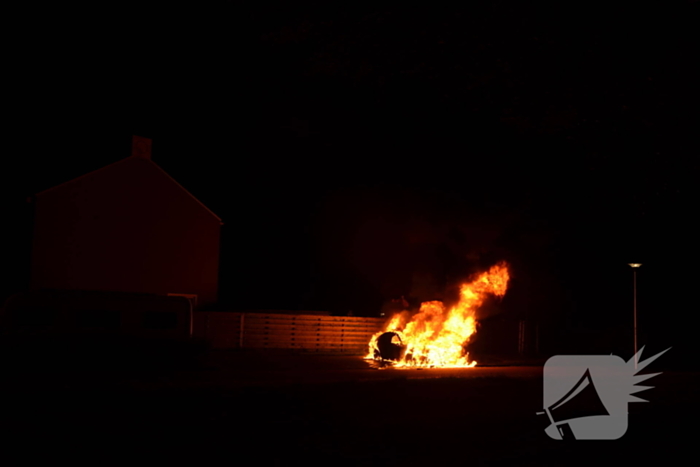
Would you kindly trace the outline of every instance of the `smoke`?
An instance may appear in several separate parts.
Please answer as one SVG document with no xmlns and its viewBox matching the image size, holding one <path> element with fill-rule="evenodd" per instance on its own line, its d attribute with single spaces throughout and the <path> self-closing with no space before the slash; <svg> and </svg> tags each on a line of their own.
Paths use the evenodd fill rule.
<svg viewBox="0 0 700 467">
<path fill-rule="evenodd" d="M 474 214 L 467 216 L 446 216 L 439 222 L 422 226 L 422 231 L 431 230 L 431 237 L 414 238 L 415 242 L 411 246 L 411 259 L 412 275 L 411 288 L 406 295 L 416 302 L 440 300 L 449 306 L 457 302 L 461 285 L 472 280 L 479 274 L 485 271 L 498 262 L 506 259 L 507 254 L 501 242 L 506 224 Z M 484 305 L 482 313 L 484 317 L 497 313 L 499 308 L 489 300 Z"/>
<path fill-rule="evenodd" d="M 457 300 L 460 285 L 504 258 L 500 240 L 510 220 L 508 215 L 494 215 L 475 208 L 475 204 L 461 197 L 447 193 L 415 189 L 365 189 L 346 192 L 327 203 L 326 221 L 343 230 L 347 242 L 343 248 L 346 252 L 345 259 L 359 273 L 367 278 L 381 293 L 386 304 L 404 295 L 411 309 L 417 309 L 422 301 L 441 300 L 448 306 Z M 497 304 L 486 303 L 482 315 L 489 316 L 498 312 Z"/>
</svg>

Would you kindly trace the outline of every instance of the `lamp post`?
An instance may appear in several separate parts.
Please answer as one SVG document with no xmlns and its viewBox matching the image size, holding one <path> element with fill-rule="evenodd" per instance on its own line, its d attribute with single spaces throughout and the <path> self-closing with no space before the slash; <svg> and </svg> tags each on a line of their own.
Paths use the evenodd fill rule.
<svg viewBox="0 0 700 467">
<path fill-rule="evenodd" d="M 634 296 L 634 349 L 635 369 L 637 369 L 638 362 L 637 351 L 637 317 L 636 294 L 636 270 L 642 265 L 639 263 L 628 263 L 633 269 Z"/>
</svg>

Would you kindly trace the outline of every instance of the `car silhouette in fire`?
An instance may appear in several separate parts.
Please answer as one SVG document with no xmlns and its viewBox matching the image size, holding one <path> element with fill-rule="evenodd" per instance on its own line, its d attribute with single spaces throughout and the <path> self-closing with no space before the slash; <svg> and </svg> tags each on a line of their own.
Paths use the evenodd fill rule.
<svg viewBox="0 0 700 467">
<path fill-rule="evenodd" d="M 407 346 L 402 341 L 400 336 L 394 332 L 385 332 L 376 340 L 376 347 L 374 351 L 374 359 L 378 361 L 387 362 L 397 362 L 403 359 L 406 352 Z"/>
</svg>

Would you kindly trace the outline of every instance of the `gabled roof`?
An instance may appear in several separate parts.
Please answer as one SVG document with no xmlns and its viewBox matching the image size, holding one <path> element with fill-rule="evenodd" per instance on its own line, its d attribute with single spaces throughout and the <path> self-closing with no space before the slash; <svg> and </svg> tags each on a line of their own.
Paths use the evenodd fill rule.
<svg viewBox="0 0 700 467">
<path fill-rule="evenodd" d="M 65 186 L 114 166 L 120 164 L 137 159 L 142 160 L 154 167 L 163 174 L 189 196 L 213 216 L 223 225 L 222 220 L 205 205 L 181 185 L 164 170 L 151 160 L 136 156 L 130 156 L 126 158 L 92 171 L 80 176 L 40 192 L 35 194 L 36 197 L 43 195 L 56 189 Z"/>
</svg>

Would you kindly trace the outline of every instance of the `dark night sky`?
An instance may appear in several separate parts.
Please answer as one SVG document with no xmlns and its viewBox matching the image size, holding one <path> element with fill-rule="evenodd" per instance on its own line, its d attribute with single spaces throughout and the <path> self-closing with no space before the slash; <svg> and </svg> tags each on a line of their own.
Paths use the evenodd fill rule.
<svg viewBox="0 0 700 467">
<path fill-rule="evenodd" d="M 512 294 L 502 306 L 510 313 L 562 317 L 568 324 L 606 322 L 627 325 L 632 313 L 632 273 L 627 262 L 644 262 L 638 276 L 641 323 L 670 329 L 678 325 L 671 317 L 694 316 L 696 273 L 689 263 L 698 259 L 698 81 L 696 27 L 698 1 L 611 7 L 533 6 L 520 2 L 490 2 L 490 6 L 354 9 L 331 6 L 257 7 L 256 11 L 183 11 L 181 20 L 163 27 L 149 15 L 127 14 L 113 26 L 89 26 L 89 35 L 63 32 L 17 61 L 30 65 L 13 70 L 17 88 L 31 86 L 15 109 L 7 136 L 2 205 L 9 238 L 5 250 L 12 273 L 4 294 L 22 287 L 28 255 L 27 196 L 127 156 L 132 132 L 154 138 L 153 159 L 223 219 L 221 298 L 231 308 L 328 309 L 338 313 L 376 314 L 384 300 L 404 294 L 416 300 L 444 296 L 450 285 L 482 266 L 503 258 L 514 264 Z"/>
</svg>

